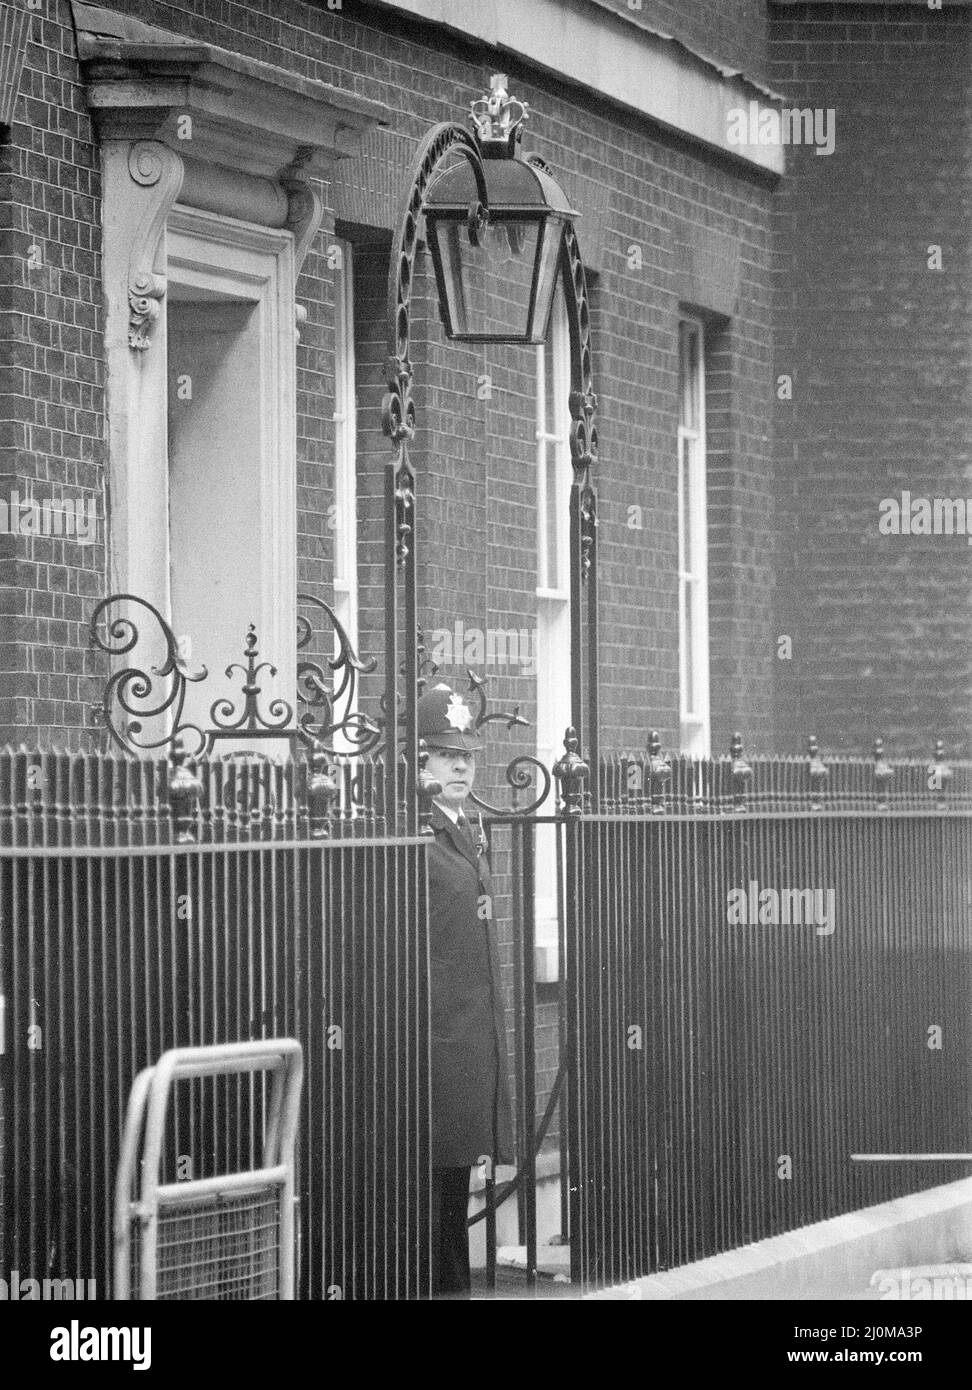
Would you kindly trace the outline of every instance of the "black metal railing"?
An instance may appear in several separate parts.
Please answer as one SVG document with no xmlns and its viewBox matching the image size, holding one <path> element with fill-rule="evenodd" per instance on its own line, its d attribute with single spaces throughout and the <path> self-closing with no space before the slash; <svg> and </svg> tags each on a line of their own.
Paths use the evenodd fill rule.
<svg viewBox="0 0 972 1390">
<path fill-rule="evenodd" d="M 545 1240 L 570 1238 L 573 1276 L 582 1288 L 620 1282 L 964 1174 L 961 1164 L 853 1164 L 852 1153 L 969 1152 L 972 1103 L 972 763 L 948 764 L 939 745 L 930 759 L 845 758 L 746 758 L 739 739 L 722 760 L 664 759 L 655 739 L 646 753 L 605 758 L 598 769 L 599 811 L 583 810 L 588 771 L 575 753 L 561 767 L 560 803 L 486 815 L 504 956 L 520 1164 L 515 1180 L 491 1185 L 485 1221 L 493 1275 L 497 1202 L 515 1207 L 531 1285 Z M 291 1034 L 303 1041 L 307 1070 L 300 1141 L 301 1297 L 412 1297 L 429 1291 L 428 998 L 424 839 L 384 835 L 382 764 L 361 756 L 336 771 L 291 759 L 156 759 L 0 750 L 0 1263 L 26 1277 L 91 1277 L 108 1290 L 110 1200 L 124 1100 L 134 1073 L 169 1046 Z M 169 1171 L 247 1163 L 261 1127 L 260 1095 L 194 1096 L 177 1115 Z M 537 895 L 544 883 L 556 900 L 558 967 L 553 985 L 536 985 Z M 561 1215 L 538 1230 L 536 1151 L 560 1152 Z M 559 1039 L 557 1063 L 541 1059 L 543 1030 Z"/>
<path fill-rule="evenodd" d="M 600 768 L 601 811 L 567 818 L 566 1024 L 573 1277 L 584 1287 L 623 1282 L 972 1172 L 972 1163 L 855 1164 L 853 1154 L 970 1153 L 972 1138 L 972 764 L 947 765 L 939 744 L 930 760 L 889 761 L 879 743 L 872 758 L 823 761 L 814 743 L 806 758 L 745 758 L 738 735 L 730 757 L 716 760 L 662 759 L 657 744 L 644 756 L 608 758 Z"/>
<path fill-rule="evenodd" d="M 429 1290 L 428 989 L 425 842 L 417 837 L 386 838 L 360 809 L 349 833 L 320 838 L 300 787 L 301 765 L 236 768 L 203 760 L 193 768 L 109 757 L 0 749 L 0 1265 L 27 1278 L 74 1277 L 96 1280 L 100 1298 L 109 1294 L 111 1198 L 126 1096 L 135 1073 L 169 1047 L 291 1035 L 303 1043 L 306 1069 L 299 1143 L 299 1296 L 322 1298 L 412 1298 Z M 205 1102 L 197 1092 L 177 1114 L 166 1179 L 250 1167 L 263 1130 L 260 1095 L 214 1093 Z M 342 812 L 331 799 L 332 821 L 339 826 Z M 196 778 L 191 797 L 181 779 Z"/>
</svg>

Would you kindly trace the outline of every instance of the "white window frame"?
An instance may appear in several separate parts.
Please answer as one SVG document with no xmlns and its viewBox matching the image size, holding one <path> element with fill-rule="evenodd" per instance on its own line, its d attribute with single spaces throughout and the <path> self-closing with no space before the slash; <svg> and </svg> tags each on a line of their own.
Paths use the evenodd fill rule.
<svg viewBox="0 0 972 1390">
<path fill-rule="evenodd" d="M 246 557 L 249 564 L 261 567 L 259 611 L 253 615 L 262 649 L 277 667 L 272 693 L 290 700 L 296 687 L 296 635 L 293 618 L 296 595 L 296 335 L 293 297 L 295 240 L 289 231 L 247 223 L 219 214 L 176 205 L 170 213 L 166 233 L 166 263 L 170 294 L 178 286 L 254 304 L 259 315 L 260 349 L 259 381 L 261 430 L 256 497 L 236 499 L 259 511 L 260 555 Z M 226 634 L 227 650 L 196 655 L 209 664 L 210 678 L 201 686 L 187 688 L 187 716 L 196 691 L 207 712 L 217 694 L 223 667 L 239 657 L 245 632 Z M 168 503 L 168 472 L 156 484 Z M 227 498 L 234 486 L 231 472 L 227 479 Z"/>
<path fill-rule="evenodd" d="M 537 628 L 535 651 L 537 662 L 537 754 L 548 767 L 561 749 L 565 727 L 570 723 L 570 496 L 573 476 L 569 440 L 570 343 L 566 304 L 562 286 L 558 281 L 551 311 L 550 352 L 544 343 L 537 346 L 536 369 Z M 536 873 L 536 980 L 549 983 L 559 978 L 559 949 L 557 919 L 556 847 L 548 827 L 538 827 Z M 557 494 L 554 507 L 554 528 L 549 527 L 548 485 L 552 453 Z M 558 583 L 550 584 L 551 557 L 556 555 Z M 554 418 L 547 419 L 548 372 Z"/>
<path fill-rule="evenodd" d="M 558 282 L 551 311 L 551 354 L 552 392 L 555 414 L 562 416 L 559 427 L 547 418 L 547 344 L 537 345 L 536 422 L 536 450 L 538 529 L 537 533 L 538 581 L 536 592 L 538 599 L 559 601 L 569 604 L 569 501 L 571 478 L 569 431 L 570 349 L 566 307 L 562 289 Z M 548 462 L 551 448 L 554 453 L 559 490 L 568 505 L 555 507 L 556 531 L 551 538 L 548 523 Z M 550 571 L 549 557 L 554 551 L 561 583 L 552 585 L 547 582 Z"/>
<path fill-rule="evenodd" d="M 680 744 L 682 752 L 699 758 L 711 756 L 708 590 L 707 483 L 705 415 L 705 325 L 702 319 L 682 312 L 678 323 L 678 403 L 679 421 L 677 433 Z M 693 427 L 682 424 L 683 387 L 689 368 L 688 337 L 695 336 L 697 347 L 694 387 L 698 406 L 697 426 Z M 686 556 L 685 533 L 689 533 L 690 556 Z"/>
<path fill-rule="evenodd" d="M 332 417 L 334 424 L 334 518 L 333 583 L 335 610 L 353 645 L 357 650 L 359 624 L 358 601 L 356 451 L 356 404 L 354 326 L 354 277 L 352 244 L 336 237 L 334 243 L 340 249 L 341 264 L 334 278 L 335 296 L 335 406 Z"/>
</svg>

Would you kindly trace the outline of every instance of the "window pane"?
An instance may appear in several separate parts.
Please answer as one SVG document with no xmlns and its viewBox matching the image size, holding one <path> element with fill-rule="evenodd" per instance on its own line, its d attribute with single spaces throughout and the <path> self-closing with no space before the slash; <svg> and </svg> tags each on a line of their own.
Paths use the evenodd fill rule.
<svg viewBox="0 0 972 1390">
<path fill-rule="evenodd" d="M 682 569 L 688 572 L 694 572 L 694 553 L 692 519 L 692 471 L 691 466 L 692 442 L 683 437 L 679 439 L 681 478 L 682 541 Z"/>
<path fill-rule="evenodd" d="M 558 417 L 555 384 L 555 346 L 553 342 L 553 332 L 552 327 L 547 339 L 546 368 L 544 385 L 545 419 L 547 432 L 558 436 L 562 433 L 563 423 Z"/>
<path fill-rule="evenodd" d="M 708 747 L 709 671 L 706 589 L 707 560 L 705 532 L 706 468 L 704 437 L 704 341 L 702 324 L 692 320 L 679 323 L 679 423 L 677 457 L 680 511 L 679 554 L 681 569 L 680 600 L 683 751 L 701 755 Z"/>
<path fill-rule="evenodd" d="M 341 240 L 341 258 L 335 274 L 335 290 L 334 507 L 333 525 L 334 589 L 335 611 L 352 640 L 357 642 L 357 532 L 356 509 L 356 421 L 353 282 L 353 252 L 350 244 Z"/>
<path fill-rule="evenodd" d="M 685 662 L 685 685 L 684 702 L 686 713 L 692 713 L 696 710 L 695 683 L 694 641 L 695 636 L 694 607 L 693 599 L 694 593 L 694 586 L 691 581 L 685 580 L 683 585 L 684 642 Z"/>
<path fill-rule="evenodd" d="M 546 470 L 547 478 L 546 495 L 547 530 L 548 542 L 548 587 L 559 588 L 563 582 L 563 558 L 560 553 L 561 548 L 558 544 L 558 489 L 557 485 L 558 471 L 556 449 L 547 449 Z"/>
<path fill-rule="evenodd" d="M 680 326 L 680 380 L 679 384 L 680 406 L 680 422 L 684 427 L 695 430 L 699 428 L 699 330 L 697 325 L 683 322 Z"/>
<path fill-rule="evenodd" d="M 564 590 L 569 584 L 568 518 L 571 476 L 571 466 L 568 440 L 570 423 L 568 401 L 570 374 L 569 340 L 562 292 L 559 285 L 551 316 L 546 345 L 537 349 L 537 427 L 541 436 L 537 443 L 538 585 L 542 588 Z"/>
</svg>

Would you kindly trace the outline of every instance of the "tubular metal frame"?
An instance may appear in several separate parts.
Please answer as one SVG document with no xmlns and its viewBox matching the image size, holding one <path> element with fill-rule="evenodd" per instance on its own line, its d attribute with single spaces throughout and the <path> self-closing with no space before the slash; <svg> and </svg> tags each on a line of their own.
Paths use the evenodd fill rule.
<svg viewBox="0 0 972 1390">
<path fill-rule="evenodd" d="M 132 1234 L 138 1233 L 139 1280 L 138 1296 L 141 1301 L 154 1301 L 158 1296 L 158 1232 L 161 1212 L 208 1200 L 212 1203 L 258 1192 L 276 1192 L 279 1206 L 278 1300 L 295 1300 L 295 1150 L 303 1071 L 302 1048 L 294 1038 L 170 1049 L 151 1067 L 143 1069 L 134 1080 L 129 1098 L 115 1190 L 114 1217 L 114 1299 L 131 1299 Z M 272 1073 L 273 1080 L 261 1168 L 174 1183 L 160 1183 L 163 1137 L 174 1083 L 191 1078 L 248 1074 L 260 1071 Z M 138 1198 L 132 1202 L 131 1193 L 140 1167 Z"/>
</svg>

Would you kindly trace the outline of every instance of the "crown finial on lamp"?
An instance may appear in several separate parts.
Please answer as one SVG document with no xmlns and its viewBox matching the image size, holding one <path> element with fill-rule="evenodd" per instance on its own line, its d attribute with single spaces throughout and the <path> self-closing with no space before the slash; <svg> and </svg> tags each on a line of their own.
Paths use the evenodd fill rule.
<svg viewBox="0 0 972 1390">
<path fill-rule="evenodd" d="M 477 140 L 485 153 L 501 147 L 510 154 L 521 136 L 521 125 L 529 116 L 528 104 L 509 95 L 506 74 L 496 73 L 490 77 L 490 92 L 469 104 Z"/>
</svg>

